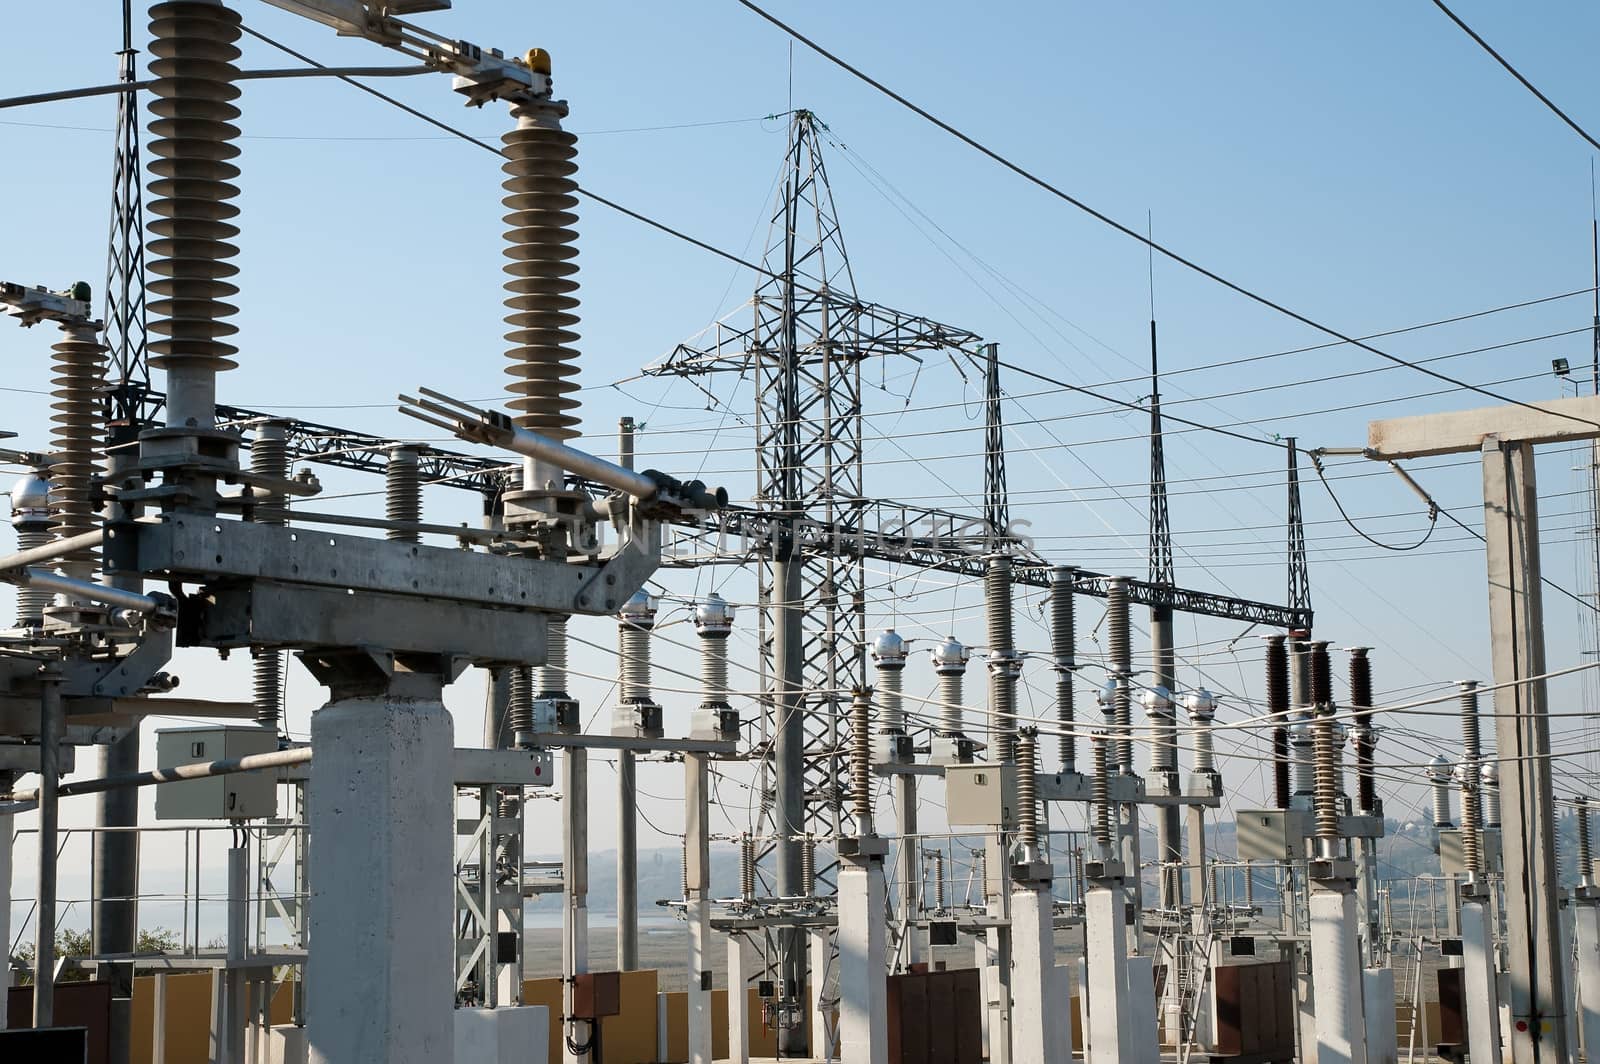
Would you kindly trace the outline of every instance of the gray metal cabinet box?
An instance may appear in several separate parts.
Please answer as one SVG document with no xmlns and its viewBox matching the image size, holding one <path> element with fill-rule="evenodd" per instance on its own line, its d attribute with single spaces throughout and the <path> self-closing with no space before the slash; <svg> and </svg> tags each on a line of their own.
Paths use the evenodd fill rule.
<svg viewBox="0 0 1600 1064">
<path fill-rule="evenodd" d="M 954 826 L 992 826 L 1013 822 L 1015 808 L 1016 766 L 984 763 L 945 766 L 947 821 Z"/>
<path fill-rule="evenodd" d="M 1288 816 L 1283 810 L 1242 810 L 1236 813 L 1235 821 L 1238 859 L 1245 860 L 1285 861 L 1290 857 Z"/>
<path fill-rule="evenodd" d="M 157 785 L 156 816 L 158 820 L 210 820 L 267 818 L 277 816 L 276 770 L 231 774 Z M 276 730 L 253 726 L 208 726 L 157 731 L 157 764 L 163 767 L 234 759 L 278 750 Z"/>
</svg>

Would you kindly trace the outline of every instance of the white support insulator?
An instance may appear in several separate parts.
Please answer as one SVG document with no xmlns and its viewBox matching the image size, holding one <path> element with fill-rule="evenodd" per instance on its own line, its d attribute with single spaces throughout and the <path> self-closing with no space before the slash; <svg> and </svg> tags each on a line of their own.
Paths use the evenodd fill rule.
<svg viewBox="0 0 1600 1064">
<path fill-rule="evenodd" d="M 1196 774 L 1210 774 L 1215 772 L 1213 723 L 1216 709 L 1216 700 L 1214 695 L 1203 687 L 1185 694 L 1183 702 L 1193 728 L 1194 770 Z"/>
<path fill-rule="evenodd" d="M 946 908 L 947 901 L 946 894 L 946 876 L 944 852 L 940 850 L 935 850 L 932 855 L 933 863 L 933 879 L 935 910 L 942 913 Z"/>
<path fill-rule="evenodd" d="M 878 687 L 877 696 L 880 709 L 879 727 L 881 731 L 891 733 L 904 733 L 906 723 L 903 702 L 903 674 L 906 662 L 906 647 L 904 639 L 892 629 L 887 629 L 873 641 L 872 651 Z"/>
<path fill-rule="evenodd" d="M 568 678 L 567 670 L 568 654 L 567 616 L 554 614 L 548 621 L 546 662 L 537 669 L 536 697 L 541 698 L 566 697 Z"/>
<path fill-rule="evenodd" d="M 1312 731 L 1310 713 L 1303 710 L 1295 710 L 1290 713 L 1289 737 L 1292 795 L 1304 805 L 1312 800 L 1315 794 L 1315 743 Z"/>
<path fill-rule="evenodd" d="M 701 673 L 703 702 L 707 705 L 728 706 L 729 695 L 727 647 L 733 624 L 733 610 L 721 596 L 713 593 L 695 607 L 695 631 L 701 640 Z"/>
<path fill-rule="evenodd" d="M 505 206 L 508 309 L 508 373 L 515 378 L 509 385 L 516 424 L 562 442 L 577 436 L 577 340 L 576 255 L 576 136 L 560 127 L 568 109 L 564 102 L 546 100 L 520 103 L 511 108 L 518 126 L 503 136 Z"/>
<path fill-rule="evenodd" d="M 621 628 L 621 700 L 625 703 L 649 703 L 651 699 L 651 637 L 657 613 L 657 603 L 653 596 L 642 590 L 633 594 L 624 604 L 619 612 Z"/>
<path fill-rule="evenodd" d="M 385 472 L 385 515 L 388 521 L 415 524 L 420 523 L 422 516 L 422 490 L 418 449 L 412 446 L 397 446 L 389 449 Z M 420 541 L 420 533 L 414 529 L 389 529 L 385 536 L 390 541 L 415 543 Z"/>
<path fill-rule="evenodd" d="M 755 845 L 753 836 L 748 833 L 740 835 L 740 890 L 741 900 L 747 904 L 753 901 L 755 896 L 756 878 Z"/>
<path fill-rule="evenodd" d="M 1482 811 L 1484 828 L 1497 829 L 1501 828 L 1501 809 L 1498 765 L 1491 761 L 1483 764 L 1480 771 L 1480 779 L 1482 790 Z"/>
<path fill-rule="evenodd" d="M 236 346 L 221 339 L 238 331 L 227 319 L 238 311 L 228 300 L 239 291 L 228 279 L 236 275 L 236 206 L 238 167 L 231 162 L 238 156 L 237 97 L 239 15 L 213 0 L 173 0 L 150 8 L 152 96 L 148 156 L 155 179 L 149 184 L 151 223 L 147 248 L 150 291 L 160 298 L 149 301 L 152 366 L 168 371 L 168 425 L 212 425 L 216 373 L 233 368 Z"/>
<path fill-rule="evenodd" d="M 801 851 L 801 888 L 804 895 L 811 895 L 816 879 L 816 841 L 814 836 L 808 833 L 802 838 Z"/>
<path fill-rule="evenodd" d="M 37 473 L 29 473 L 18 479 L 10 491 L 10 504 L 18 552 L 42 546 L 51 539 L 49 505 L 49 483 Z M 37 626 L 42 623 L 44 610 L 50 603 L 52 595 L 46 590 L 33 588 L 24 583 L 18 586 L 16 594 L 16 625 L 23 628 Z"/>
<path fill-rule="evenodd" d="M 1150 749 L 1150 771 L 1155 774 L 1175 772 L 1177 768 L 1176 721 L 1173 698 L 1167 688 L 1158 685 L 1144 690 L 1141 694 L 1141 701 L 1152 730 Z"/>
<path fill-rule="evenodd" d="M 1442 754 L 1438 754 L 1431 760 L 1428 772 L 1431 781 L 1432 809 L 1432 817 L 1436 827 L 1449 827 L 1455 825 L 1451 811 L 1450 786 L 1452 767 L 1450 760 Z"/>
<path fill-rule="evenodd" d="M 947 736 L 958 736 L 963 733 L 964 723 L 963 719 L 964 677 L 970 654 L 969 650 L 953 637 L 935 646 L 932 655 L 933 664 L 939 683 L 939 699 L 942 704 L 939 708 L 940 733 Z"/>
</svg>

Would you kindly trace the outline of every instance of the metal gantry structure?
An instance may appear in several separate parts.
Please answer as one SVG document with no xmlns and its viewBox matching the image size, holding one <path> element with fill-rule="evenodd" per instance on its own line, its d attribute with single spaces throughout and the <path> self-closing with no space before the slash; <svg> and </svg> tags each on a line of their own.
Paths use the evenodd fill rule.
<svg viewBox="0 0 1600 1064">
<path fill-rule="evenodd" d="M 1348 803 L 1326 643 L 1309 643 L 1312 612 L 1294 440 L 1287 441 L 1289 601 L 1281 605 L 1177 587 L 1163 448 L 1159 370 L 1151 321 L 1149 572 L 1143 581 L 1048 563 L 1013 532 L 1005 481 L 1004 401 L 997 347 L 974 334 L 858 298 L 812 113 L 792 111 L 781 193 L 751 314 L 648 369 L 655 375 L 748 374 L 756 383 L 755 505 L 739 508 L 701 484 L 598 459 L 577 448 L 574 145 L 542 51 L 515 59 L 418 29 L 396 16 L 449 5 L 273 0 L 451 73 L 469 103 L 506 102 L 515 126 L 506 136 L 508 415 L 424 389 L 402 411 L 500 455 L 474 455 L 217 402 L 218 377 L 239 353 L 231 342 L 237 14 L 210 0 L 178 0 L 155 8 L 156 219 L 143 238 L 132 88 L 120 95 L 105 336 L 80 295 L 4 287 L 7 313 L 60 325 L 57 436 L 18 512 L 47 531 L 0 564 L 40 608 L 2 638 L 0 706 L 10 739 L 0 773 L 38 767 L 40 787 L 11 793 L 0 819 L 33 802 L 41 812 L 39 956 L 54 925 L 54 849 L 62 743 L 102 745 L 100 828 L 136 828 L 137 724 L 171 685 L 161 668 L 175 645 L 298 657 L 331 692 L 307 748 L 279 742 L 281 688 L 246 703 L 184 702 L 192 713 L 256 717 L 270 751 L 164 770 L 173 779 L 271 770 L 303 785 L 315 750 L 318 787 L 298 792 L 295 901 L 276 910 L 325 955 L 298 1015 L 322 1059 L 449 1060 L 460 1015 L 500 1011 L 505 1038 L 523 1038 L 522 903 L 535 892 L 563 897 L 561 1057 L 574 1064 L 600 1055 L 587 952 L 588 753 L 681 757 L 685 770 L 683 917 L 687 926 L 689 1059 L 710 1062 L 712 932 L 728 933 L 734 1057 L 748 1057 L 744 983 L 778 982 L 768 997 L 782 1052 L 878 1063 L 887 1051 L 887 975 L 936 960 L 936 934 L 969 936 L 982 972 L 989 1060 L 1041 1064 L 1072 1053 L 1055 930 L 1082 925 L 1089 945 L 1083 1049 L 1092 1064 L 1158 1059 L 1150 936 L 1167 939 L 1178 1053 L 1219 1050 L 1216 974 L 1248 937 L 1307 961 L 1296 994 L 1327 1018 L 1295 1033 L 1301 1059 L 1362 1060 L 1352 1041 L 1386 996 L 1363 969 L 1384 956 L 1372 843 L 1384 829 L 1375 795 L 1371 682 L 1351 662 L 1358 798 Z M 1259 917 L 1249 856 L 1238 907 L 1206 850 L 1205 811 L 1223 804 L 1211 733 L 1217 700 L 1202 688 L 1180 693 L 1171 629 L 1179 611 L 1289 630 L 1295 655 L 1293 739 L 1273 755 L 1296 780 L 1245 847 L 1283 878 L 1277 926 Z M 985 424 L 982 516 L 871 498 L 865 490 L 863 367 L 942 351 L 983 368 Z M 650 686 L 657 603 L 642 587 L 657 565 L 755 564 L 759 595 L 761 738 L 746 744 L 727 669 L 733 609 L 714 594 L 694 603 L 703 681 L 687 738 L 668 738 Z M 962 720 L 966 649 L 952 639 L 935 653 L 942 700 L 937 726 L 918 728 L 904 706 L 906 641 L 891 630 L 868 640 L 868 560 L 983 579 L 988 630 L 986 746 Z M 240 1061 L 262 972 L 306 959 L 244 946 L 245 845 L 229 851 L 230 921 L 215 1021 L 219 1060 Z M 1476 1004 L 1493 1004 L 1492 862 L 1478 829 L 1482 750 L 1464 743 L 1462 924 Z M 1047 589 L 1062 757 L 1051 767 L 1016 705 L 1023 653 L 1012 624 L 1014 587 Z M 922 776 L 943 777 L 953 820 L 983 837 L 975 903 L 957 904 L 924 882 L 916 789 Z M 748 750 L 759 766 L 762 814 L 741 837 L 738 897 L 711 894 L 709 821 L 716 761 Z M 617 618 L 621 693 L 607 734 L 585 734 L 567 687 L 567 618 Z M 104 973 L 132 980 L 128 835 L 96 846 L 95 953 Z M 1104 598 L 1112 682 L 1102 692 L 1103 722 L 1084 727 L 1073 714 L 1077 598 Z M 470 664 L 493 674 L 484 749 L 452 749 L 440 692 Z M 527 788 L 549 785 L 560 753 L 562 874 L 527 877 Z M 319 480 L 299 464 L 383 475 L 384 517 L 315 509 Z M 425 483 L 472 491 L 484 501 L 481 526 L 428 524 L 420 500 Z M 1551 810 L 1538 794 L 1514 812 L 1507 836 L 1530 840 L 1510 865 L 1549 878 L 1539 846 Z M 1141 807 L 1158 813 L 1159 890 L 1148 924 L 1137 836 Z M 411 971 L 399 943 L 419 935 L 457 959 L 447 972 Z M 1543 970 L 1512 1012 L 1554 1015 L 1563 979 Z M 1130 644 L 1129 606 L 1150 609 L 1153 666 L 1141 681 Z M 1269 649 L 1268 710 L 1288 724 L 1289 659 Z M 875 776 L 891 777 L 898 815 L 894 834 L 875 806 Z M 1087 808 L 1091 831 L 1051 829 L 1051 808 Z M 1503 498 L 1519 492 L 1530 441 L 1507 460 Z M 1514 947 L 1548 931 L 1527 911 L 1513 918 Z M 40 965 L 35 1017 L 50 1021 L 52 976 Z M 1600 980 L 1595 905 L 1578 920 Z M 777 874 L 770 897 L 758 886 L 757 863 L 771 852 Z M 1179 775 L 1180 736 L 1192 737 L 1193 772 Z M 131 29 L 123 40 L 122 81 L 134 79 Z M 476 802 L 475 816 L 451 816 L 449 794 Z M 598 524 L 619 529 L 616 549 L 599 548 Z M 1517 721 L 1502 736 L 1549 743 Z M 697 549 L 664 557 L 663 533 Z M 144 331 L 147 249 L 154 324 Z M 1511 560 L 1522 588 L 1535 558 Z M 1148 741 L 1148 773 L 1132 753 Z"/>
</svg>

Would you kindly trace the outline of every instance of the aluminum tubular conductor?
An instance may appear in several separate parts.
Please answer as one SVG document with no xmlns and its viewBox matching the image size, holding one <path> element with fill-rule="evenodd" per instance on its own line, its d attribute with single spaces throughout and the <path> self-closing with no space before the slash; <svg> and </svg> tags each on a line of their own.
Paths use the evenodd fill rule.
<svg viewBox="0 0 1600 1064">
<path fill-rule="evenodd" d="M 503 136 L 505 206 L 508 309 L 508 373 L 516 379 L 508 385 L 518 425 L 562 443 L 578 435 L 577 363 L 577 317 L 576 246 L 576 137 L 560 126 L 568 111 L 567 103 L 546 97 L 517 100 L 510 108 L 518 126 Z M 548 77 L 551 70 L 549 55 L 536 48 L 525 57 L 529 69 Z"/>
<path fill-rule="evenodd" d="M 221 339 L 238 331 L 229 319 L 238 309 L 226 301 L 239 291 L 228 279 L 238 272 L 230 261 L 237 253 L 235 224 L 238 168 L 230 161 L 238 156 L 237 99 L 239 16 L 214 0 L 176 0 L 151 7 L 152 61 L 150 169 L 156 176 L 149 186 L 151 215 L 148 271 L 159 278 L 148 285 L 160 298 L 149 303 L 151 333 L 160 337 L 149 344 L 152 367 L 168 370 L 167 424 L 175 428 L 210 428 L 214 417 L 217 373 L 234 367 L 235 346 Z"/>
<path fill-rule="evenodd" d="M 1062 773 L 1077 773 L 1076 759 L 1077 749 L 1075 729 L 1074 674 L 1077 668 L 1075 653 L 1075 601 L 1074 592 L 1075 568 L 1068 566 L 1057 566 L 1052 569 L 1050 592 L 1050 631 L 1053 662 L 1056 673 L 1056 717 L 1061 730 L 1059 738 L 1059 756 Z"/>
</svg>

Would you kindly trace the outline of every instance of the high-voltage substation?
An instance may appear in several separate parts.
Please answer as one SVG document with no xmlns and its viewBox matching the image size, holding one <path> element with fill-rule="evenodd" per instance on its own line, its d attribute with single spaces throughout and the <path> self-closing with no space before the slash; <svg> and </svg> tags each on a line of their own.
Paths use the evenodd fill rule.
<svg viewBox="0 0 1600 1064">
<path fill-rule="evenodd" d="M 123 49 L 109 291 L 98 318 L 88 288 L 0 284 L 0 311 L 51 331 L 51 438 L 0 452 L 28 470 L 10 492 L 15 549 L 0 560 L 0 578 L 17 587 L 15 621 L 0 634 L 0 933 L 31 938 L 34 959 L 0 1003 L 0 1060 L 154 1060 L 182 1060 L 165 995 L 141 1012 L 142 977 L 209 973 L 205 1058 L 219 1064 L 708 1061 L 775 1057 L 855 1064 L 1254 1061 L 1363 1064 L 1442 1058 L 1481 1064 L 1584 1061 L 1600 1042 L 1600 908 L 1585 800 L 1577 800 L 1579 887 L 1558 887 L 1544 674 L 1531 448 L 1591 436 L 1600 399 L 1373 423 L 1365 456 L 1384 461 L 1481 450 L 1487 502 L 1512 515 L 1488 536 L 1494 674 L 1459 684 L 1461 753 L 1430 768 L 1440 901 L 1420 926 L 1415 889 L 1402 911 L 1380 871 L 1379 743 L 1385 724 L 1372 679 L 1386 652 L 1313 637 L 1294 439 L 1286 441 L 1288 602 L 1275 605 L 1178 586 L 1168 526 L 1158 378 L 1151 366 L 1151 568 L 1145 577 L 1110 575 L 1041 556 L 1008 520 L 999 349 L 977 334 L 861 299 L 848 276 L 815 115 L 791 112 L 778 209 L 752 309 L 645 369 L 650 376 L 738 375 L 756 382 L 757 490 L 749 506 L 698 480 L 635 467 L 635 424 L 624 418 L 615 462 L 593 455 L 580 431 L 577 142 L 542 49 L 512 57 L 411 23 L 449 0 L 267 0 L 403 56 L 475 106 L 504 106 L 505 411 L 419 385 L 399 409 L 486 454 L 369 435 L 224 402 L 222 374 L 253 356 L 231 320 L 250 294 L 233 261 L 251 228 L 239 205 L 242 84 L 286 72 L 242 70 L 240 2 L 170 0 L 149 7 L 146 80 Z M 939 351 L 985 382 L 984 515 L 968 515 L 867 495 L 862 437 L 862 362 Z M 228 825 L 226 928 L 219 945 L 140 948 L 138 838 L 168 821 Z M 639 994 L 638 762 L 682 765 L 682 894 L 665 900 L 688 975 L 682 994 Z M 867 560 L 953 574 L 982 584 L 982 644 L 916 638 L 876 623 Z M 1183 613 L 1264 629 L 1260 685 L 1231 704 L 1180 667 L 1173 626 Z M 56 961 L 61 802 L 95 794 L 90 952 Z M 618 799 L 617 971 L 590 970 L 589 797 L 602 780 Z M 660 573 L 708 565 L 749 568 L 760 592 L 749 604 L 707 591 L 684 603 L 693 647 L 666 633 Z M 611 705 L 582 707 L 573 694 L 574 617 L 614 622 L 619 672 Z M 1236 843 L 1218 846 L 1226 757 L 1239 735 L 1262 736 L 1273 801 L 1232 812 Z M 176 647 L 248 655 L 250 690 L 191 696 L 169 669 Z M 322 505 L 318 465 L 383 477 L 383 517 Z M 459 748 L 442 692 L 472 671 L 489 691 L 483 744 Z M 526 906 L 540 894 L 560 899 L 561 961 L 545 971 L 526 956 Z M 285 669 L 302 667 L 327 692 L 304 743 L 284 733 Z M 483 497 L 480 527 L 429 522 L 422 488 L 440 483 Z M 37 887 L 14 927 L 15 817 L 36 815 Z M 749 830 L 717 836 L 718 782 L 738 770 L 754 792 Z M 1048 649 L 1029 649 L 1017 628 L 1019 588 L 1040 592 Z M 197 720 L 157 734 L 157 768 L 140 771 L 140 721 L 150 715 Z M 737 852 L 737 889 L 713 890 L 713 844 Z M 559 830 L 560 861 L 529 857 L 532 829 Z M 946 826 L 918 825 L 919 791 L 942 795 Z M 1047 709 L 1019 697 L 1030 669 L 1051 677 Z M 156 787 L 158 824 L 140 824 L 137 794 Z M 739 626 L 755 631 L 755 662 L 735 654 Z M 616 781 L 589 772 L 594 752 L 616 760 Z M 1098 651 L 1081 654 L 1090 602 Z M 147 143 L 133 100 L 148 94 Z"/>
</svg>

